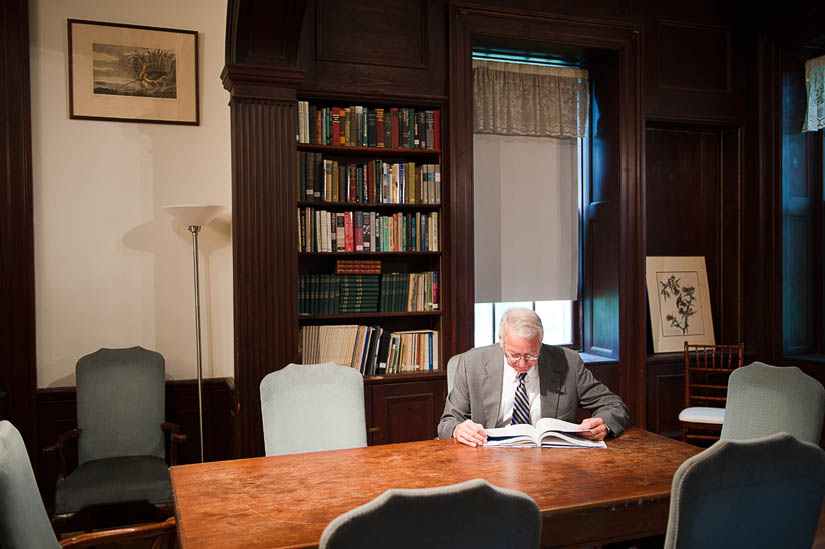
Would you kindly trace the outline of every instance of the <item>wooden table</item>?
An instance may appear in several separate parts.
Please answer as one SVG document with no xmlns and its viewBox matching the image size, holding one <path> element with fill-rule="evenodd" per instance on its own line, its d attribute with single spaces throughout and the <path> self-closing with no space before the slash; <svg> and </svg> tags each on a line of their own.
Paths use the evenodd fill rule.
<svg viewBox="0 0 825 549">
<path fill-rule="evenodd" d="M 680 464 L 701 449 L 638 429 L 630 429 L 617 439 L 608 441 L 608 449 L 469 448 L 450 440 L 435 440 L 355 449 L 176 466 L 171 468 L 179 540 L 183 548 L 218 547 L 316 547 L 325 526 L 338 515 L 375 498 L 389 488 L 421 488 L 450 484 L 481 477 L 498 486 L 524 491 L 536 501 L 544 517 L 542 543 L 545 547 L 589 545 L 659 534 L 665 532 L 672 476 Z"/>
</svg>

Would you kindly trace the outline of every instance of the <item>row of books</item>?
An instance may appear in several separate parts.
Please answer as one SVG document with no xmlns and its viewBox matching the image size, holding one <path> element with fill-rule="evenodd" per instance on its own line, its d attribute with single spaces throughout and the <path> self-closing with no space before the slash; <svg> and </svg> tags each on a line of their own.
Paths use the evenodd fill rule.
<svg viewBox="0 0 825 549">
<path fill-rule="evenodd" d="M 413 212 L 382 215 L 378 212 L 358 211 L 332 212 L 308 207 L 298 208 L 298 252 L 393 252 L 416 251 L 439 251 L 438 238 L 438 212 Z"/>
<path fill-rule="evenodd" d="M 421 273 L 389 273 L 381 275 L 355 275 L 313 274 L 299 275 L 299 291 L 298 308 L 299 314 L 331 314 L 354 313 L 395 312 L 417 312 L 437 310 L 439 307 L 438 272 L 430 271 Z"/>
<path fill-rule="evenodd" d="M 429 149 L 440 150 L 440 110 L 415 109 L 410 107 L 372 108 L 364 106 L 332 107 L 312 105 L 307 101 L 298 101 L 296 125 L 296 138 L 298 143 L 328 145 L 388 148 Z"/>
<path fill-rule="evenodd" d="M 379 326 L 336 325 L 332 326 L 303 326 L 301 333 L 304 365 L 331 361 L 346 366 L 355 368 L 365 376 L 389 374 L 412 371 L 439 370 L 439 332 L 432 330 L 423 330 L 390 332 Z"/>
<path fill-rule="evenodd" d="M 336 160 L 324 159 L 322 153 L 297 151 L 298 168 L 297 172 L 299 201 L 351 202 L 377 204 L 440 204 L 441 173 L 439 164 L 393 163 L 377 159 L 366 162 L 340 162 Z"/>
</svg>

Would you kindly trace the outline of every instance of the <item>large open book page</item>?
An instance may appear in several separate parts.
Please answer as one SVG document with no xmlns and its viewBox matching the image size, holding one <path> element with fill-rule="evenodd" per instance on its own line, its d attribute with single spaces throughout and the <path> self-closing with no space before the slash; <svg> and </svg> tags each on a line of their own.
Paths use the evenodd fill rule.
<svg viewBox="0 0 825 549">
<path fill-rule="evenodd" d="M 595 448 L 606 448 L 604 441 L 589 440 L 577 434 L 588 430 L 582 429 L 579 425 L 553 418 L 541 418 L 535 426 L 524 424 L 511 425 L 498 428 L 485 429 L 487 436 L 486 446 L 521 447 L 572 447 Z"/>
</svg>

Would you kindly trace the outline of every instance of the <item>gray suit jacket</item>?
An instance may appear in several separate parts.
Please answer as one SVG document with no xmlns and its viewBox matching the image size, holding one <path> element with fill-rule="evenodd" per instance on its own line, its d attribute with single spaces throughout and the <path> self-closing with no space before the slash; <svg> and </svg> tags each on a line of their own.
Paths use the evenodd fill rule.
<svg viewBox="0 0 825 549">
<path fill-rule="evenodd" d="M 628 409 L 621 399 L 596 379 L 584 365 L 578 353 L 567 348 L 542 345 L 537 366 L 539 371 L 542 417 L 551 417 L 575 423 L 577 407 L 582 407 L 591 412 L 593 416 L 602 418 L 613 434 L 617 435 L 623 431 L 628 421 Z M 504 361 L 504 352 L 499 344 L 472 349 L 461 354 L 456 369 L 452 389 L 448 397 L 438 427 L 439 438 L 451 438 L 455 426 L 469 418 L 487 428 L 494 428 L 500 411 Z"/>
</svg>

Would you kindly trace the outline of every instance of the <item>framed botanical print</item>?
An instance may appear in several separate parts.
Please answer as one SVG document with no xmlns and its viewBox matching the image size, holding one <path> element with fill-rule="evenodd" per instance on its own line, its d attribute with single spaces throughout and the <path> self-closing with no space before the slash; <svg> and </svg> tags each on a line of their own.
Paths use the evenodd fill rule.
<svg viewBox="0 0 825 549">
<path fill-rule="evenodd" d="M 704 257 L 646 257 L 646 278 L 650 315 L 650 323 L 655 353 L 683 351 L 685 342 L 692 344 L 715 344 L 706 267 Z"/>
</svg>

